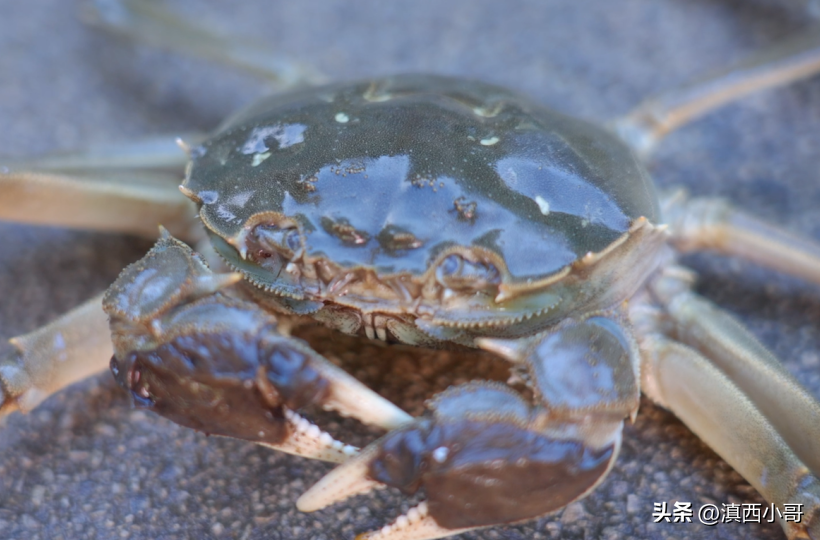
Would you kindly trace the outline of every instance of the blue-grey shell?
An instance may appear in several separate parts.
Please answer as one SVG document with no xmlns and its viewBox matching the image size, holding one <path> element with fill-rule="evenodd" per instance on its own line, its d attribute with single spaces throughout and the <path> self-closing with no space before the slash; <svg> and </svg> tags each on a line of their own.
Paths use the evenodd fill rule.
<svg viewBox="0 0 820 540">
<path fill-rule="evenodd" d="M 251 215 L 274 210 L 296 219 L 305 234 L 308 255 L 325 257 L 347 267 L 373 267 L 379 272 L 421 274 L 442 250 L 454 245 L 481 246 L 502 255 L 513 281 L 548 276 L 589 252 L 599 252 L 628 230 L 633 219 L 643 216 L 656 223 L 659 209 L 651 180 L 627 147 L 611 134 L 591 124 L 552 111 L 506 89 L 484 83 L 438 76 L 407 75 L 300 90 L 263 99 L 230 120 L 195 152 L 186 185 L 202 201 L 201 216 L 211 230 L 226 239 L 237 236 Z"/>
</svg>

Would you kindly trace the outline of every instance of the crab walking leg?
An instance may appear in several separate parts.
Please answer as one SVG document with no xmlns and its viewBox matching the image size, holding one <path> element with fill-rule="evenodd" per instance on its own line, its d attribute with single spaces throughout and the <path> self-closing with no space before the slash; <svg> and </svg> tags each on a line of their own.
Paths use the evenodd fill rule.
<svg viewBox="0 0 820 540">
<path fill-rule="evenodd" d="M 195 208 L 178 190 L 188 156 L 184 150 L 189 144 L 170 137 L 156 137 L 130 143 L 108 144 L 70 153 L 56 153 L 24 160 L 0 159 L 0 220 L 136 234 L 156 238 L 159 224 L 163 224 L 177 235 L 190 241 L 197 241 L 202 235 L 197 225 Z M 201 135 L 188 135 L 191 144 L 201 141 Z"/>
<path fill-rule="evenodd" d="M 189 133 L 175 136 L 158 136 L 125 142 L 100 144 L 77 151 L 57 152 L 27 159 L 18 159 L 0 158 L 2 168 L 14 171 L 33 171 L 105 178 L 106 175 L 142 171 L 170 172 L 180 177 L 188 160 L 190 148 L 201 143 L 206 137 L 200 133 Z"/>
<path fill-rule="evenodd" d="M 586 495 L 602 481 L 614 462 L 620 446 L 623 419 L 635 413 L 638 405 L 637 346 L 616 318 L 597 316 L 580 321 L 565 321 L 551 332 L 518 340 L 480 339 L 477 344 L 510 360 L 530 384 L 538 404 L 534 407 L 506 385 L 478 381 L 451 388 L 430 400 L 428 413 L 382 438 L 320 480 L 296 502 L 300 510 L 313 511 L 356 494 L 366 492 L 384 484 L 412 494 L 423 488 L 428 500 L 387 526 L 359 537 L 371 540 L 425 540 L 444 537 L 471 529 L 529 520 L 553 512 Z"/>
<path fill-rule="evenodd" d="M 671 132 L 715 109 L 758 91 L 788 84 L 820 72 L 820 26 L 813 26 L 808 29 L 760 52 L 738 65 L 700 81 L 673 89 L 644 101 L 626 115 L 611 122 L 612 129 L 641 155 L 650 153 L 659 140 Z"/>
<path fill-rule="evenodd" d="M 735 208 L 728 201 L 717 198 L 689 198 L 684 191 L 678 191 L 662 198 L 663 213 L 670 227 L 671 240 L 676 249 L 682 252 L 701 250 L 713 250 L 723 254 L 737 256 L 778 271 L 796 276 L 820 285 L 820 245 L 765 222 Z"/>
<path fill-rule="evenodd" d="M 651 290 L 671 319 L 671 332 L 676 339 L 697 350 L 705 356 L 752 401 L 798 457 L 816 474 L 820 474 L 820 404 L 751 333 L 726 312 L 689 290 L 691 282 L 686 276 L 692 276 L 684 269 L 672 266 L 651 283 Z"/>
<path fill-rule="evenodd" d="M 157 236 L 158 225 L 162 223 L 176 234 L 187 239 L 195 236 L 195 210 L 192 204 L 181 195 L 173 180 L 165 174 L 159 177 L 135 174 L 129 180 L 120 182 L 92 178 L 33 172 L 13 172 L 0 175 L 0 189 L 3 193 L 0 203 L 0 220 L 41 225 L 49 225 L 135 234 L 152 238 Z"/>
<path fill-rule="evenodd" d="M 110 367 L 118 383 L 129 392 L 136 407 L 149 409 L 180 424 L 212 434 L 241 439 L 302 456 L 341 462 L 355 451 L 336 441 L 294 411 L 313 403 L 386 429 L 394 429 L 412 420 L 407 414 L 310 349 L 306 342 L 280 334 L 276 318 L 254 303 L 233 296 L 242 294 L 234 287 L 241 279 L 241 273 L 216 274 L 209 269 L 201 256 L 166 232 L 144 258 L 125 269 L 106 293 L 101 304 L 109 316 L 114 352 Z"/>
<path fill-rule="evenodd" d="M 0 358 L 0 416 L 17 409 L 27 412 L 35 407 L 50 395 L 75 382 L 107 368 L 112 354 L 112 348 L 108 328 L 108 319 L 101 307 L 102 295 L 98 295 L 53 322 L 33 332 L 10 339 L 13 350 L 7 355 Z"/>
<path fill-rule="evenodd" d="M 266 45 L 234 37 L 225 36 L 190 23 L 181 16 L 174 14 L 159 2 L 150 2 L 135 0 L 94 0 L 86 12 L 88 21 L 114 33 L 151 45 L 205 58 L 247 71 L 253 75 L 274 82 L 278 87 L 285 88 L 301 85 L 311 85 L 323 82 L 325 78 L 316 71 L 305 65 L 296 62 L 284 56 L 272 53 Z"/>
<path fill-rule="evenodd" d="M 780 520 L 788 539 L 820 538 L 820 484 L 815 471 L 809 470 L 783 438 L 767 416 L 761 413 L 746 393 L 735 385 L 726 374 L 695 351 L 681 344 L 656 335 L 640 339 L 644 362 L 642 368 L 643 389 L 651 399 L 675 413 L 699 438 L 705 442 L 757 489 L 765 499 L 777 505 L 781 511 L 788 505 L 801 505 L 802 517 L 800 522 Z M 797 415 L 792 413 L 786 418 L 797 421 Z"/>
</svg>

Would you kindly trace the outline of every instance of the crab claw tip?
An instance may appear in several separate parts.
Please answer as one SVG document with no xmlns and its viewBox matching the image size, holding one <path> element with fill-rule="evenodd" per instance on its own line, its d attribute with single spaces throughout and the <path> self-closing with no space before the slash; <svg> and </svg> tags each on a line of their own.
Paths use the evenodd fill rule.
<svg viewBox="0 0 820 540">
<path fill-rule="evenodd" d="M 336 502 L 341 501 L 358 494 L 364 493 L 380 488 L 382 484 L 369 478 L 369 465 L 375 451 L 373 448 L 366 448 L 360 453 L 326 475 L 300 497 L 295 504 L 301 512 L 311 512 L 319 510 Z"/>
</svg>

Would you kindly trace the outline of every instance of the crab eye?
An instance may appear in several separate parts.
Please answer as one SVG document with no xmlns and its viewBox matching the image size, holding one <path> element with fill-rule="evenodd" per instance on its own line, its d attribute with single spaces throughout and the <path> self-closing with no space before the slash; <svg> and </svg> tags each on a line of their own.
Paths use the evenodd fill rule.
<svg viewBox="0 0 820 540">
<path fill-rule="evenodd" d="M 275 251 L 289 258 L 299 251 L 302 245 L 297 227 L 281 227 L 270 224 L 262 224 L 254 228 L 254 233 L 261 251 L 268 253 L 269 257 L 271 251 Z"/>
<path fill-rule="evenodd" d="M 436 271 L 436 279 L 444 286 L 450 288 L 464 288 L 481 289 L 493 284 L 497 284 L 500 280 L 500 274 L 497 268 L 491 263 L 482 261 L 472 262 L 457 254 L 451 254 L 442 261 Z"/>
</svg>

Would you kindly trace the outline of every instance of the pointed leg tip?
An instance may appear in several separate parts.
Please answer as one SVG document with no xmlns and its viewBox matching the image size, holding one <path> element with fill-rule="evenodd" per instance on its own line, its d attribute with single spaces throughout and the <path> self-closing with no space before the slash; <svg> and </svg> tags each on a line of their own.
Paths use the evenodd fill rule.
<svg viewBox="0 0 820 540">
<path fill-rule="evenodd" d="M 301 512 L 310 513 L 319 510 L 321 508 L 313 504 L 311 500 L 306 498 L 304 494 L 297 499 L 296 504 L 297 509 Z"/>
<path fill-rule="evenodd" d="M 299 497 L 296 504 L 299 510 L 305 512 L 312 512 L 359 494 L 382 488 L 382 484 L 369 478 L 369 467 L 372 456 L 372 450 L 366 448 L 356 455 L 326 475 Z"/>
</svg>

